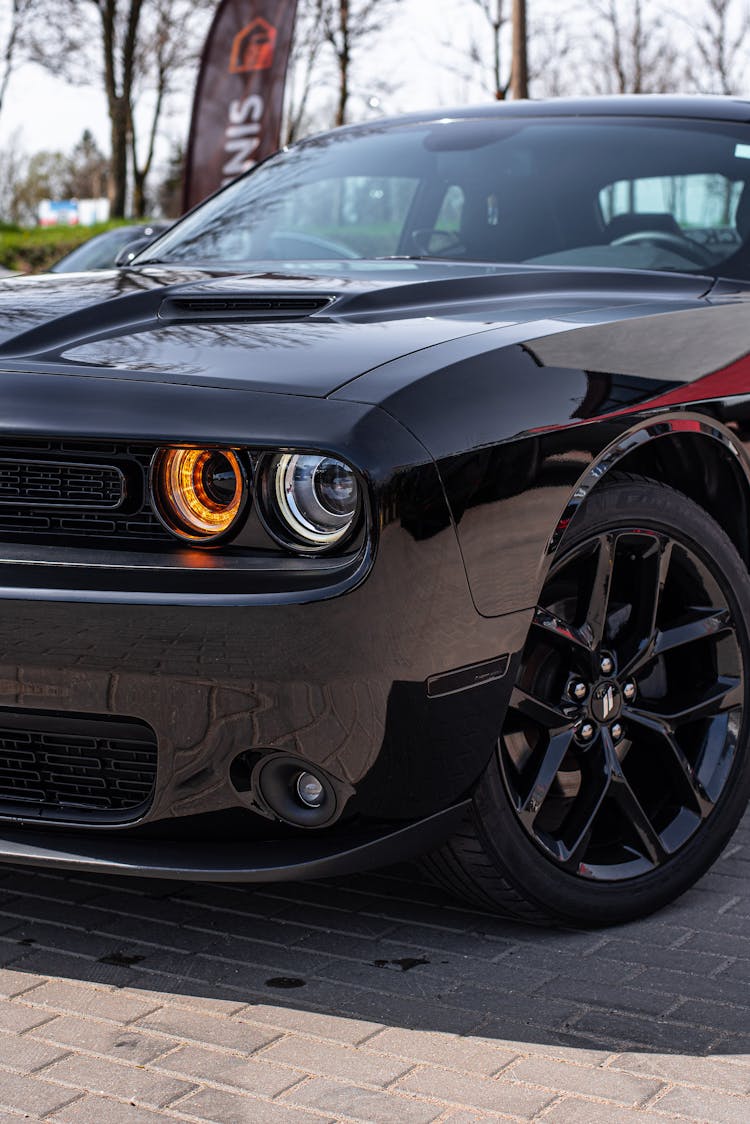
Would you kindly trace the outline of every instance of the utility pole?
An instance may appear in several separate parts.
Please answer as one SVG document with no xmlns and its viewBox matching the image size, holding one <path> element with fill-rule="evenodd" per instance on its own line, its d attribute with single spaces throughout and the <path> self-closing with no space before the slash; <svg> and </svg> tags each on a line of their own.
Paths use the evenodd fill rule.
<svg viewBox="0 0 750 1124">
<path fill-rule="evenodd" d="M 513 0 L 512 19 L 512 60 L 511 83 L 512 98 L 517 99 L 528 98 L 527 34 L 526 19 L 526 0 Z"/>
</svg>

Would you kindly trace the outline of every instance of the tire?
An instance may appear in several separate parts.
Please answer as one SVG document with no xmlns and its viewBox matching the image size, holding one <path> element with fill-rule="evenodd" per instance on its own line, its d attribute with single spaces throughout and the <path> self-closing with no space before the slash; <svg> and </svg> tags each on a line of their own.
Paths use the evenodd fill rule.
<svg viewBox="0 0 750 1124">
<path fill-rule="evenodd" d="M 665 905 L 690 888 L 717 858 L 737 826 L 750 798 L 748 691 L 750 676 L 750 576 L 734 545 L 707 512 L 668 485 L 624 475 L 591 493 L 564 538 L 541 594 L 496 752 L 474 791 L 471 812 L 459 831 L 424 861 L 427 871 L 449 890 L 486 909 L 540 924 L 604 926 L 636 919 Z"/>
</svg>

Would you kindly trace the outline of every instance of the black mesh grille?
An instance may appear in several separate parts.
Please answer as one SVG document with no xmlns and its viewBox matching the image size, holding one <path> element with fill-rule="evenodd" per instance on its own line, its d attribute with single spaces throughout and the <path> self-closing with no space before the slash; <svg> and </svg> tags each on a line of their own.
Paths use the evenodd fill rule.
<svg viewBox="0 0 750 1124">
<path fill-rule="evenodd" d="M 113 466 L 53 461 L 13 460 L 0 458 L 0 503 L 43 504 L 53 506 L 67 506 L 117 508 L 125 497 L 123 473 Z"/>
<path fill-rule="evenodd" d="M 161 547 L 175 541 L 155 515 L 148 501 L 148 469 L 155 447 L 137 444 L 103 444 L 35 439 L 5 439 L 0 444 L 0 539 L 7 541 L 59 542 L 61 538 L 82 544 L 87 540 L 93 544 L 142 547 L 152 543 Z"/>
<path fill-rule="evenodd" d="M 150 802 L 155 782 L 157 758 L 156 739 L 150 728 L 138 722 L 105 718 L 61 717 L 57 715 L 0 711 L 0 814 L 69 821 L 121 822 L 136 818 Z"/>
</svg>

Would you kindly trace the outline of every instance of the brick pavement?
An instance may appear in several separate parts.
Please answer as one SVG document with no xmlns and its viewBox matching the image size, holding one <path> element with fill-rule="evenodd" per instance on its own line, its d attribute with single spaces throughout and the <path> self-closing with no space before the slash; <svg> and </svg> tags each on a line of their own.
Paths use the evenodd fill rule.
<svg viewBox="0 0 750 1124">
<path fill-rule="evenodd" d="M 729 1124 L 750 1121 L 750 815 L 722 859 L 700 885 L 673 907 L 646 921 L 597 933 L 537 931 L 462 909 L 402 869 L 317 884 L 267 886 L 257 889 L 58 876 L 0 867 L 0 1122 L 28 1119 L 67 1124 L 163 1124 L 167 1121 L 270 1124 L 370 1121 L 380 1124 L 466 1124 L 485 1119 L 539 1120 L 554 1124 L 646 1124 L 676 1119 Z"/>
</svg>

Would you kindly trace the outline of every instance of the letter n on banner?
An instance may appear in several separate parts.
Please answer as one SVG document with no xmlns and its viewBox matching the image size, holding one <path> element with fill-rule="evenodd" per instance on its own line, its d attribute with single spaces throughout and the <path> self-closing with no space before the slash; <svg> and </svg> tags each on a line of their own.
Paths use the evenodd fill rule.
<svg viewBox="0 0 750 1124">
<path fill-rule="evenodd" d="M 222 0 L 215 15 L 203 52 L 194 100 L 186 162 L 183 203 L 186 210 L 263 159 L 279 147 L 285 80 L 294 27 L 297 0 Z"/>
</svg>

